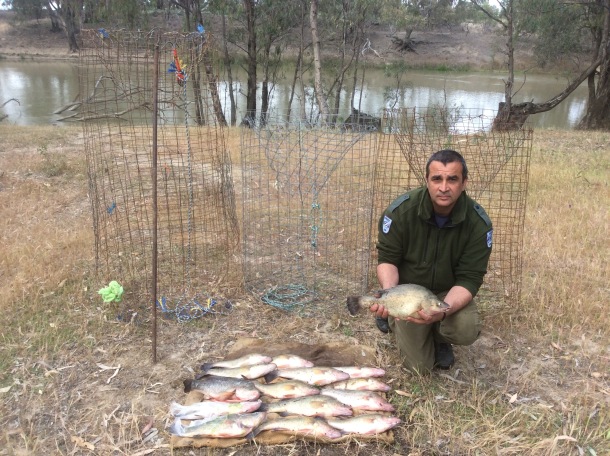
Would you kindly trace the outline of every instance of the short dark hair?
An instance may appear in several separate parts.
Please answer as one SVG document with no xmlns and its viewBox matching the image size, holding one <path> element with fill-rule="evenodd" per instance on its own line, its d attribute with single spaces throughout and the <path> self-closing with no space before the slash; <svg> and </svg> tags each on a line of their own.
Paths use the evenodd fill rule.
<svg viewBox="0 0 610 456">
<path fill-rule="evenodd" d="M 426 164 L 426 180 L 429 176 L 430 164 L 433 161 L 440 161 L 443 165 L 447 165 L 448 163 L 457 162 L 461 163 L 462 167 L 462 176 L 465 181 L 468 177 L 468 169 L 465 161 L 462 155 L 455 150 L 447 149 L 442 150 L 438 151 L 431 155 Z"/>
</svg>

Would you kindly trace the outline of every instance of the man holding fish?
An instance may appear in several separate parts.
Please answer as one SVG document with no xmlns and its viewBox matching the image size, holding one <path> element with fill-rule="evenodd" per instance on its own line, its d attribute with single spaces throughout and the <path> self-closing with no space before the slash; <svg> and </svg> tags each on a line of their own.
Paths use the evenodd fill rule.
<svg viewBox="0 0 610 456">
<path fill-rule="evenodd" d="M 389 205 L 379 221 L 377 274 L 381 287 L 385 290 L 404 284 L 415 284 L 429 289 L 445 302 L 404 317 L 396 318 L 383 303 L 383 298 L 369 307 L 376 315 L 378 328 L 384 332 L 393 331 L 405 367 L 421 372 L 430 370 L 434 367 L 448 369 L 455 363 L 451 344 L 470 345 L 477 339 L 480 332 L 479 318 L 474 299 L 486 273 L 492 245 L 492 224 L 484 209 L 465 193 L 469 171 L 462 156 L 457 151 L 445 149 L 434 153 L 426 164 L 426 185 L 402 195 Z"/>
</svg>

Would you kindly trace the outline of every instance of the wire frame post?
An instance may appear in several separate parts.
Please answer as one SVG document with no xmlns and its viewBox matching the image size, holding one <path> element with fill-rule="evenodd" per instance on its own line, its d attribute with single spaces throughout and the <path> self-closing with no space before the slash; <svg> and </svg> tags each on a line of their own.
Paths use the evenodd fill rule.
<svg viewBox="0 0 610 456">
<path fill-rule="evenodd" d="M 151 168 L 152 188 L 152 209 L 153 213 L 152 218 L 152 259 L 151 263 L 152 269 L 151 275 L 152 275 L 151 285 L 152 289 L 152 297 L 151 301 L 152 309 L 152 361 L 154 365 L 157 361 L 157 287 L 158 269 L 157 265 L 158 257 L 158 238 L 157 225 L 158 227 L 157 174 L 158 150 L 157 146 L 158 124 L 158 103 L 159 69 L 159 46 L 157 42 L 154 48 L 153 110 L 152 131 L 152 164 Z"/>
</svg>

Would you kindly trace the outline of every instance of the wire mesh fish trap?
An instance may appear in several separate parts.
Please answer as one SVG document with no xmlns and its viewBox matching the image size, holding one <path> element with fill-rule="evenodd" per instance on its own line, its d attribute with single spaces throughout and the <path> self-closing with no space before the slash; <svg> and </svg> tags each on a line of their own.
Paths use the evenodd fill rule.
<svg viewBox="0 0 610 456">
<path fill-rule="evenodd" d="M 94 227 L 96 259 L 99 275 L 119 279 L 138 295 L 150 290 L 152 264 L 153 216 L 157 210 L 158 291 L 166 299 L 165 308 L 181 308 L 179 315 L 190 315 L 187 304 L 195 305 L 211 286 L 219 288 L 222 283 L 240 281 L 234 276 L 234 255 L 240 246 L 232 178 L 232 163 L 225 146 L 224 119 L 215 106 L 215 61 L 208 37 L 200 33 L 142 33 L 122 31 L 83 31 L 83 44 L 80 55 L 79 74 L 82 98 L 66 120 L 79 121 L 83 125 Z M 157 174 L 153 176 L 152 149 L 153 137 L 153 87 L 158 87 Z M 159 79 L 155 81 L 153 50 L 159 48 Z M 153 177 L 157 180 L 157 200 L 153 206 Z"/>
<path fill-rule="evenodd" d="M 461 109 L 413 109 L 389 110 L 384 113 L 375 187 L 375 213 L 378 217 L 388 204 L 399 195 L 411 189 L 425 184 L 425 164 L 433 152 L 443 149 L 455 149 L 464 156 L 469 170 L 467 193 L 485 208 L 494 225 L 494 244 L 483 289 L 509 302 L 519 300 L 521 284 L 523 237 L 533 131 L 528 127 L 513 131 L 492 131 L 494 115 L 485 115 Z M 376 240 L 376 230 L 372 233 Z"/>
<path fill-rule="evenodd" d="M 243 129 L 241 137 L 242 186 L 240 197 L 243 203 L 243 247 L 244 279 L 247 289 L 261 296 L 265 302 L 287 310 L 294 310 L 321 297 L 345 296 L 347 292 L 361 292 L 367 288 L 373 181 L 377 135 L 366 129 L 314 125 L 288 121 L 280 117 L 267 118 L 264 124 L 251 123 L 251 128 Z"/>
</svg>

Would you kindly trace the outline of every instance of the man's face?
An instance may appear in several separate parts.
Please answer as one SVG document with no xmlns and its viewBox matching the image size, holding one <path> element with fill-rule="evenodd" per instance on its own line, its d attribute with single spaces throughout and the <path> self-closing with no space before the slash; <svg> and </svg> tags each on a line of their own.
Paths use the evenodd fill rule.
<svg viewBox="0 0 610 456">
<path fill-rule="evenodd" d="M 462 176 L 462 164 L 458 162 L 451 162 L 445 165 L 439 161 L 432 161 L 429 166 L 429 174 L 426 181 L 428 190 L 432 201 L 435 213 L 439 215 L 445 216 L 450 214 L 459 197 L 466 187 L 466 181 Z"/>
</svg>

